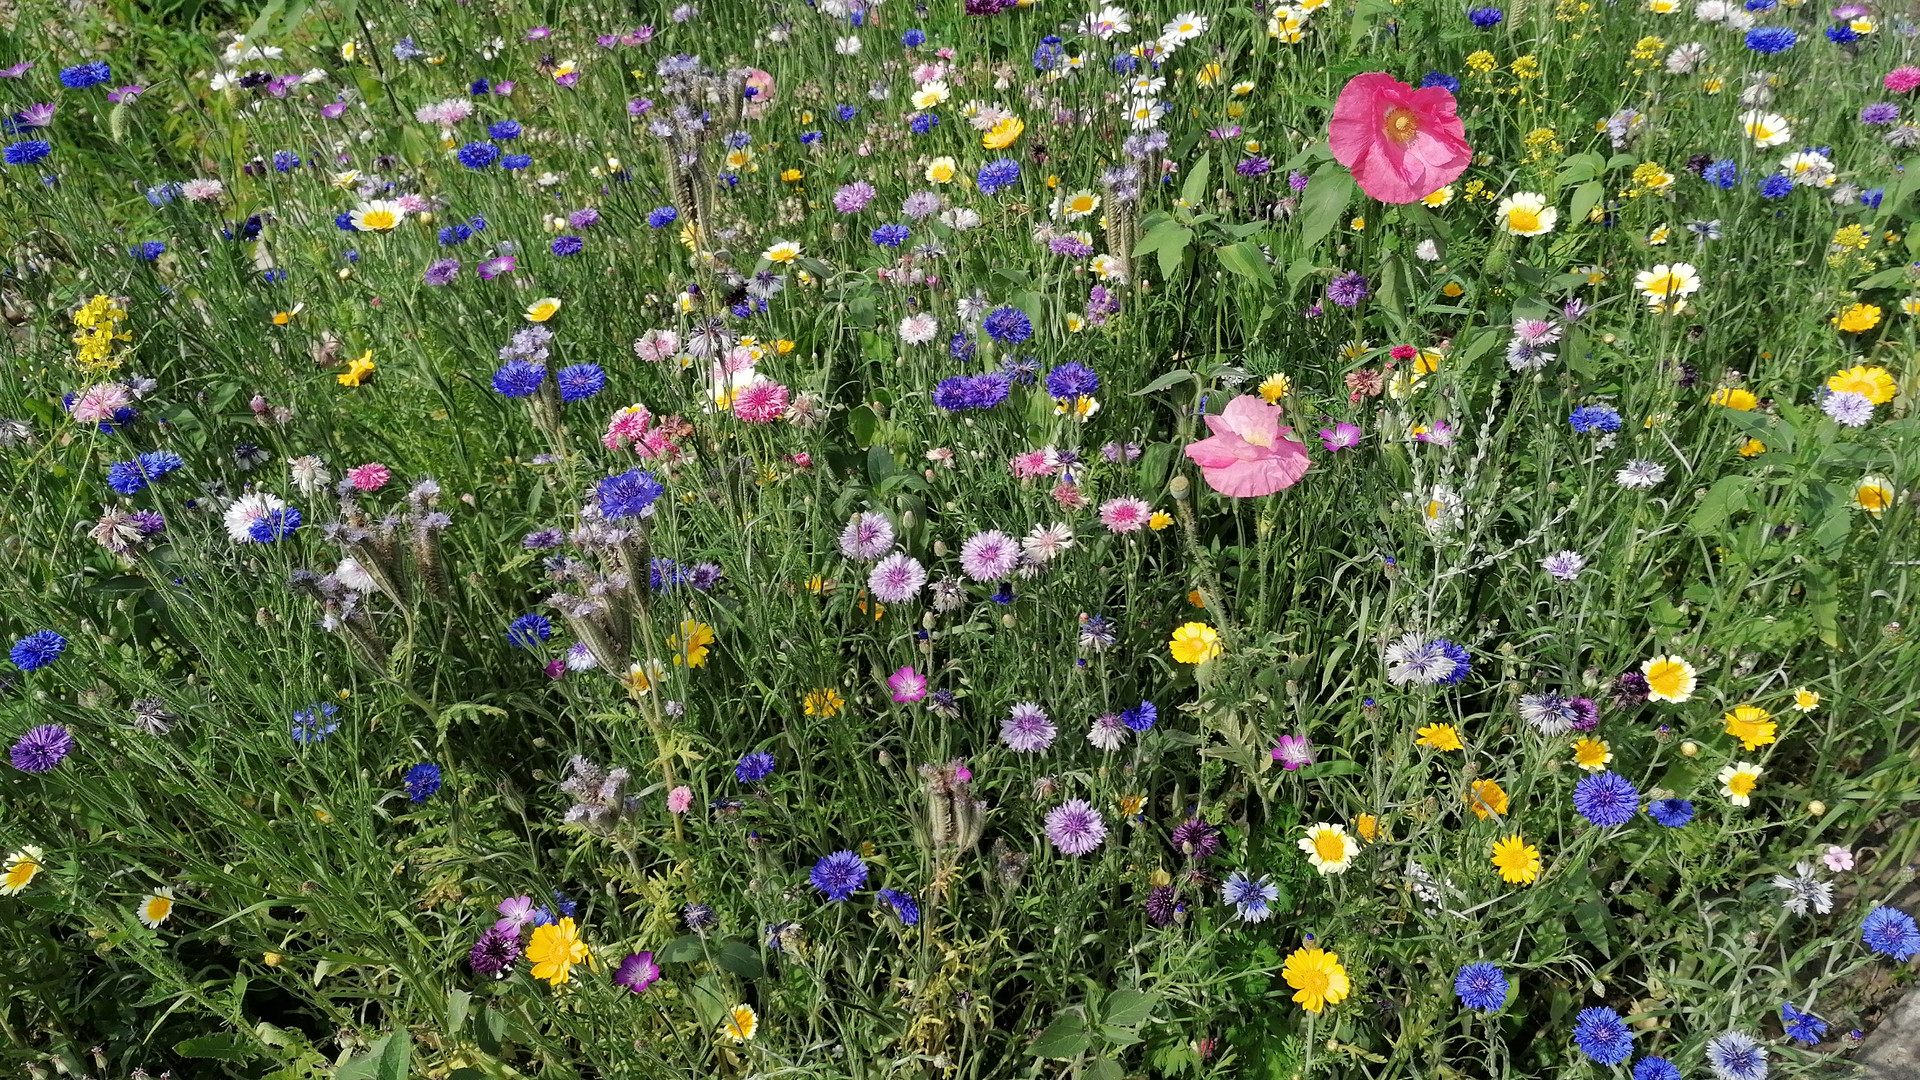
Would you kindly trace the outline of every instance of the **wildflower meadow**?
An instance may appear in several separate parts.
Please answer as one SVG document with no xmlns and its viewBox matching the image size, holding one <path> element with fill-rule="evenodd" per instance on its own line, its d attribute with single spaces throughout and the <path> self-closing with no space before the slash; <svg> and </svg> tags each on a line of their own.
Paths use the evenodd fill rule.
<svg viewBox="0 0 1920 1080">
<path fill-rule="evenodd" d="M 1740 1080 L 1844 1077 L 1920 972 L 1920 529 L 1920 29 L 1909 6 L 1800 0 L 1317 0 L 1151 5 L 1053 0 L 726 0 L 600 6 L 554 0 L 23 1 L 0 15 L 0 647 L 0 1065 L 16 1077 L 658 1078 Z"/>
</svg>

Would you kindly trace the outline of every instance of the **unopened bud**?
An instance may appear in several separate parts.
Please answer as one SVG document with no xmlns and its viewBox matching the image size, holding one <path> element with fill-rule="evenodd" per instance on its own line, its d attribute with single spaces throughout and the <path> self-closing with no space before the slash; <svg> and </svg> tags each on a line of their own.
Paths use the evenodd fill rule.
<svg viewBox="0 0 1920 1080">
<path fill-rule="evenodd" d="M 1697 756 L 1699 752 L 1699 745 L 1695 742 L 1691 740 L 1681 742 L 1680 751 L 1683 756 L 1690 758 Z"/>
</svg>

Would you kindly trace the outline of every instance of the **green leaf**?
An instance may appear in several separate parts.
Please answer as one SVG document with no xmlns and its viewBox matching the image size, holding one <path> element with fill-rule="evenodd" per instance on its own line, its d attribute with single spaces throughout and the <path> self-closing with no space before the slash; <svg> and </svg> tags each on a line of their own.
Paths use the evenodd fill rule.
<svg viewBox="0 0 1920 1080">
<path fill-rule="evenodd" d="M 1148 1020 L 1154 1007 L 1159 1003 L 1161 997 L 1154 993 L 1122 988 L 1114 990 L 1105 1001 L 1102 1019 L 1105 1024 L 1119 1026 L 1135 1026 Z"/>
<path fill-rule="evenodd" d="M 1297 772 L 1302 779 L 1318 779 L 1338 776 L 1358 774 L 1363 770 L 1358 762 L 1350 760 L 1328 760 L 1305 766 Z"/>
<path fill-rule="evenodd" d="M 1183 202 L 1190 207 L 1198 207 L 1205 195 L 1210 173 L 1210 155 L 1202 154 L 1191 165 L 1183 183 L 1181 197 Z"/>
<path fill-rule="evenodd" d="M 721 968 L 739 977 L 749 979 L 758 979 L 766 973 L 758 950 L 744 942 L 733 940 L 722 945 L 719 951 L 718 962 Z"/>
<path fill-rule="evenodd" d="M 266 33 L 267 29 L 285 8 L 285 0 L 269 0 L 256 17 L 245 33 L 248 43 L 258 43 Z"/>
<path fill-rule="evenodd" d="M 451 989 L 448 994 L 447 1009 L 447 1032 L 451 1035 L 458 1036 L 464 1026 L 469 1010 L 472 997 L 470 992 L 459 989 Z"/>
<path fill-rule="evenodd" d="M 1902 265 L 1883 270 L 1872 275 L 1859 283 L 1855 288 L 1859 291 L 1863 291 L 1900 286 L 1908 279 L 1908 266 Z"/>
<path fill-rule="evenodd" d="M 1103 1057 L 1095 1060 L 1082 1072 L 1082 1080 L 1123 1080 L 1124 1071 L 1120 1065 L 1111 1059 Z"/>
<path fill-rule="evenodd" d="M 1091 1046 L 1091 1037 L 1088 1033 L 1084 1018 L 1075 1012 L 1062 1012 L 1028 1048 L 1028 1053 L 1039 1057 L 1057 1059 L 1072 1059 L 1085 1052 Z"/>
<path fill-rule="evenodd" d="M 335 1072 L 333 1080 L 407 1080 L 410 1068 L 411 1042 L 409 1033 L 403 1029 L 394 1031 L 372 1043 L 368 1054 L 348 1061 Z"/>
<path fill-rule="evenodd" d="M 1303 249 L 1310 249 L 1331 233 L 1341 218 L 1356 189 L 1352 174 L 1336 162 L 1329 162 L 1316 170 L 1312 176 L 1301 207 Z"/>
<path fill-rule="evenodd" d="M 1606 190 L 1605 185 L 1597 180 L 1580 184 L 1575 190 L 1569 210 L 1569 220 L 1572 225 L 1586 222 L 1590 213 L 1604 199 Z"/>
<path fill-rule="evenodd" d="M 1695 536 L 1713 536 L 1722 533 L 1733 515 L 1748 509 L 1750 495 L 1754 482 L 1751 478 L 1741 475 L 1728 475 L 1720 478 L 1695 510 L 1688 523 L 1688 531 Z"/>
<path fill-rule="evenodd" d="M 256 1048 L 252 1042 L 240 1036 L 231 1034 L 219 1034 L 188 1039 L 174 1045 L 173 1050 L 182 1057 L 234 1061 L 245 1061 L 255 1056 Z"/>
<path fill-rule="evenodd" d="M 1248 242 L 1241 242 L 1217 249 L 1216 253 L 1224 267 L 1237 275 L 1263 283 L 1271 289 L 1275 284 L 1272 271 L 1258 245 Z"/>
<path fill-rule="evenodd" d="M 1197 375 L 1192 371 L 1182 368 L 1165 373 L 1155 379 L 1142 389 L 1130 392 L 1129 396 L 1145 396 L 1171 387 L 1180 383 L 1191 379 L 1197 381 Z"/>
</svg>

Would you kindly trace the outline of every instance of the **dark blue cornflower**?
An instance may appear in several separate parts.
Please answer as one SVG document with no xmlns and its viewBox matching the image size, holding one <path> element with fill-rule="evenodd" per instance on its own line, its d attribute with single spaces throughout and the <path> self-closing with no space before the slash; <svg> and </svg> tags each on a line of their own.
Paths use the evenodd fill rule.
<svg viewBox="0 0 1920 1080">
<path fill-rule="evenodd" d="M 1912 916 L 1892 906 L 1880 905 L 1867 915 L 1862 924 L 1862 940 L 1873 952 L 1889 956 L 1895 960 L 1903 962 L 1920 952 L 1920 928 Z"/>
<path fill-rule="evenodd" d="M 1018 163 L 1008 158 L 1001 158 L 983 165 L 977 175 L 976 182 L 979 190 L 984 194 L 991 195 L 1017 182 L 1022 174 Z"/>
<path fill-rule="evenodd" d="M 335 718 L 339 711 L 332 703 L 312 703 L 306 709 L 296 710 L 292 715 L 291 736 L 296 743 L 307 744 L 321 741 L 338 729 L 339 725 Z"/>
<path fill-rule="evenodd" d="M 1702 179 L 1713 184 L 1723 190 L 1731 190 L 1738 184 L 1739 172 L 1737 164 L 1733 159 L 1719 159 L 1705 167 L 1701 173 Z"/>
<path fill-rule="evenodd" d="M 724 141 L 729 149 L 737 150 L 748 148 L 751 144 L 751 136 L 749 132 L 742 130 L 736 130 L 728 135 Z"/>
<path fill-rule="evenodd" d="M 1870 188 L 1860 194 L 1859 201 L 1862 206 L 1876 210 L 1880 207 L 1885 195 L 1885 188 Z"/>
<path fill-rule="evenodd" d="M 996 603 L 1003 605 L 1011 604 L 1016 596 L 1010 582 L 1003 582 L 995 593 L 991 594 L 989 599 Z"/>
<path fill-rule="evenodd" d="M 1774 10 L 1778 7 L 1779 0 L 1745 0 L 1744 9 L 1749 12 L 1756 13 L 1761 13 Z"/>
<path fill-rule="evenodd" d="M 1826 27 L 1825 36 L 1836 45 L 1849 45 L 1859 40 L 1859 35 L 1849 24 L 1839 24 Z"/>
<path fill-rule="evenodd" d="M 1444 658 L 1452 663 L 1452 669 L 1435 681 L 1436 685 L 1456 685 L 1471 673 L 1471 656 L 1465 648 L 1446 639 L 1436 639 L 1432 644 Z"/>
<path fill-rule="evenodd" d="M 268 285 L 280 284 L 288 279 L 288 272 L 283 268 L 271 268 L 261 272 L 261 282 Z M 258 232 L 260 227 L 256 218 L 249 217 L 247 224 L 242 230 L 241 239 L 250 241 Z"/>
<path fill-rule="evenodd" d="M 583 363 L 562 368 L 556 375 L 556 381 L 563 403 L 571 403 L 597 395 L 605 387 L 606 377 L 604 372 L 597 364 Z"/>
<path fill-rule="evenodd" d="M 248 530 L 249 539 L 255 543 L 272 543 L 289 536 L 299 528 L 304 518 L 300 510 L 289 507 L 268 510 L 250 523 Z"/>
<path fill-rule="evenodd" d="M 1766 199 L 1781 199 L 1792 193 L 1794 185 L 1792 181 L 1787 175 L 1775 173 L 1766 177 L 1758 183 L 1757 188 L 1760 195 Z"/>
<path fill-rule="evenodd" d="M 157 479 L 184 467 L 184 462 L 178 455 L 168 451 L 155 451 L 139 455 L 138 459 L 143 469 L 151 479 Z"/>
<path fill-rule="evenodd" d="M 927 37 L 923 30 L 916 28 L 911 28 L 902 33 L 901 42 L 902 46 L 909 49 L 914 49 L 925 43 Z"/>
<path fill-rule="evenodd" d="M 1458 79 L 1436 70 L 1427 73 L 1422 79 L 1421 88 L 1430 88 L 1437 87 L 1445 89 L 1452 93 L 1457 93 L 1460 85 Z"/>
<path fill-rule="evenodd" d="M 909 927 L 917 925 L 920 917 L 920 911 L 914 898 L 908 893 L 890 888 L 879 890 L 878 897 L 889 904 L 903 925 Z"/>
<path fill-rule="evenodd" d="M 651 473 L 635 469 L 621 474 L 601 479 L 596 487 L 602 512 L 610 519 L 644 516 L 651 512 L 654 502 L 664 494 L 664 488 Z"/>
<path fill-rule="evenodd" d="M 836 115 L 839 121 L 844 123 L 852 121 L 859 114 L 859 108 L 846 104 L 839 104 L 836 108 Z"/>
<path fill-rule="evenodd" d="M 970 360 L 974 355 L 976 347 L 973 339 L 963 332 L 956 332 L 950 339 L 948 345 L 950 357 L 960 361 Z"/>
<path fill-rule="evenodd" d="M 472 81 L 469 86 L 468 92 L 470 96 L 479 97 L 490 95 L 492 87 L 489 80 L 485 78 L 479 78 Z"/>
<path fill-rule="evenodd" d="M 1137 71 L 1140 59 L 1128 53 L 1121 53 L 1114 56 L 1110 63 L 1110 68 L 1114 73 L 1122 75 L 1130 75 Z"/>
<path fill-rule="evenodd" d="M 488 168 L 500 159 L 501 150 L 491 142 L 476 142 L 465 143 L 457 152 L 457 159 L 467 168 L 477 170 Z"/>
<path fill-rule="evenodd" d="M 662 228 L 673 223 L 678 218 L 677 209 L 672 206 L 660 206 L 649 212 L 646 220 L 649 226 L 656 229 Z"/>
<path fill-rule="evenodd" d="M 1582 778 L 1576 786 L 1573 801 L 1576 810 L 1596 826 L 1607 827 L 1626 824 L 1639 813 L 1639 795 L 1631 781 L 1611 771 L 1605 771 Z"/>
<path fill-rule="evenodd" d="M 1062 39 L 1057 35 L 1046 35 L 1032 53 L 1032 63 L 1035 71 L 1046 72 L 1060 66 L 1066 55 Z"/>
<path fill-rule="evenodd" d="M 745 784 L 756 784 L 761 782 L 776 769 L 776 760 L 770 752 L 758 751 L 744 755 L 736 764 L 735 775 L 738 782 Z"/>
<path fill-rule="evenodd" d="M 1507 979 L 1502 970 L 1492 963 L 1478 962 L 1463 967 L 1459 972 L 1454 983 L 1455 993 L 1464 1006 L 1475 1011 L 1489 1013 L 1497 1011 L 1506 1004 L 1509 989 Z"/>
<path fill-rule="evenodd" d="M 4 159 L 7 165 L 16 166 L 33 164 L 44 159 L 51 154 L 52 147 L 46 140 L 20 140 L 7 145 L 4 150 Z"/>
<path fill-rule="evenodd" d="M 1683 827 L 1694 818 L 1694 806 L 1689 800 L 1677 798 L 1654 800 L 1648 807 L 1648 812 L 1660 825 L 1671 828 Z"/>
<path fill-rule="evenodd" d="M 438 232 L 438 239 L 442 246 L 454 246 L 463 243 L 471 237 L 473 231 L 468 225 L 460 223 L 443 226 Z"/>
<path fill-rule="evenodd" d="M 9 655 L 12 662 L 23 672 L 32 672 L 48 666 L 56 660 L 66 648 L 67 642 L 63 636 L 51 630 L 40 630 L 15 641 L 11 647 Z"/>
<path fill-rule="evenodd" d="M 809 880 L 815 888 L 823 893 L 830 902 L 843 902 L 850 898 L 853 892 L 864 884 L 868 873 L 866 865 L 858 855 L 849 850 L 841 850 L 820 858 L 809 874 Z"/>
<path fill-rule="evenodd" d="M 302 163 L 301 158 L 294 152 L 290 150 L 278 150 L 272 156 L 272 165 L 277 172 L 283 173 L 289 173 L 299 168 Z"/>
<path fill-rule="evenodd" d="M 552 634 L 552 622 L 544 616 L 534 613 L 528 613 L 515 618 L 508 626 L 506 635 L 510 644 L 519 649 L 530 650 L 540 643 L 548 641 Z"/>
<path fill-rule="evenodd" d="M 1093 394 L 1100 387 L 1100 379 L 1092 369 L 1076 362 L 1068 362 L 1055 367 L 1047 375 L 1046 384 L 1049 395 L 1057 399 L 1071 399 Z"/>
<path fill-rule="evenodd" d="M 939 116 L 931 112 L 919 112 L 912 115 L 908 124 L 912 134 L 923 135 L 927 134 L 940 124 Z"/>
<path fill-rule="evenodd" d="M 554 239 L 549 248 L 555 256 L 567 257 L 579 254 L 584 248 L 584 242 L 581 237 L 572 235 L 564 235 Z"/>
<path fill-rule="evenodd" d="M 1682 1080 L 1681 1074 L 1677 1067 L 1665 1059 L 1655 1056 L 1648 1056 L 1635 1063 L 1632 1073 L 1632 1080 Z"/>
<path fill-rule="evenodd" d="M 1623 421 L 1618 411 L 1607 405 L 1590 405 L 1576 408 L 1569 417 L 1569 422 L 1575 431 L 1581 434 L 1608 433 L 1620 431 Z"/>
<path fill-rule="evenodd" d="M 1503 21 L 1504 15 L 1500 9 L 1488 7 L 1470 9 L 1467 16 L 1472 25 L 1481 29 L 1490 29 Z"/>
<path fill-rule="evenodd" d="M 430 763 L 420 763 L 411 767 L 404 776 L 404 782 L 407 788 L 410 801 L 420 803 L 425 801 L 439 790 L 442 782 L 441 770 L 437 765 Z"/>
<path fill-rule="evenodd" d="M 1577 1016 L 1574 1037 L 1580 1051 L 1593 1061 L 1603 1065 L 1616 1065 L 1626 1060 L 1632 1053 L 1632 1033 L 1618 1013 L 1609 1007 L 1599 1006 L 1582 1010 Z"/>
<path fill-rule="evenodd" d="M 518 154 L 507 154 L 503 156 L 500 163 L 503 170 L 513 171 L 527 169 L 532 163 L 531 155 L 520 153 Z"/>
<path fill-rule="evenodd" d="M 811 145 L 819 141 L 824 137 L 824 132 L 816 130 L 802 133 L 799 138 L 803 145 Z"/>
<path fill-rule="evenodd" d="M 356 231 L 351 212 L 343 211 L 335 216 L 334 221 L 335 227 L 341 231 L 350 232 Z"/>
<path fill-rule="evenodd" d="M 130 248 L 130 253 L 137 261 L 152 262 L 167 250 L 166 243 L 159 241 L 145 241 Z"/>
<path fill-rule="evenodd" d="M 559 891 L 555 889 L 552 894 L 554 902 L 553 907 L 560 917 L 571 918 L 577 914 L 577 902 L 570 900 Z"/>
<path fill-rule="evenodd" d="M 149 479 L 138 460 L 111 463 L 107 470 L 107 483 L 112 490 L 124 496 L 132 496 L 148 487 Z"/>
<path fill-rule="evenodd" d="M 490 139 L 501 141 L 510 141 L 519 137 L 522 133 L 522 127 L 519 122 L 512 120 L 503 120 L 492 123 L 488 129 L 488 135 Z"/>
<path fill-rule="evenodd" d="M 509 398 L 519 398 L 528 396 L 538 391 L 545 378 L 546 369 L 543 365 L 529 361 L 515 360 L 502 365 L 493 376 L 492 385 L 497 392 Z"/>
<path fill-rule="evenodd" d="M 1797 34 L 1791 29 L 1784 27 L 1757 27 L 1748 31 L 1745 38 L 1746 47 L 1750 50 L 1763 55 L 1775 55 L 1790 48 L 1797 42 Z"/>
<path fill-rule="evenodd" d="M 875 245 L 887 248 L 896 248 L 908 240 L 910 236 L 910 231 L 907 226 L 896 224 L 886 224 L 874 228 L 870 234 L 870 239 Z"/>
<path fill-rule="evenodd" d="M 1784 1030 L 1789 1037 L 1807 1046 L 1818 1045 L 1824 1038 L 1828 1027 L 1827 1023 L 1813 1014 L 1799 1010 L 1789 1002 L 1782 1002 L 1781 1013 Z"/>
<path fill-rule="evenodd" d="M 1003 305 L 988 313 L 983 322 L 983 327 L 987 334 L 996 341 L 1007 346 L 1020 344 L 1032 337 L 1033 329 L 1031 321 L 1024 311 L 1015 307 Z"/>
<path fill-rule="evenodd" d="M 1151 701 L 1142 700 L 1138 706 L 1121 712 L 1120 719 L 1125 726 L 1134 732 L 1144 732 L 1151 729 L 1157 721 L 1157 708 Z"/>
<path fill-rule="evenodd" d="M 106 83 L 111 80 L 111 68 L 106 61 L 94 61 L 64 68 L 59 73 L 59 79 L 64 86 L 70 89 L 82 89 Z"/>
</svg>

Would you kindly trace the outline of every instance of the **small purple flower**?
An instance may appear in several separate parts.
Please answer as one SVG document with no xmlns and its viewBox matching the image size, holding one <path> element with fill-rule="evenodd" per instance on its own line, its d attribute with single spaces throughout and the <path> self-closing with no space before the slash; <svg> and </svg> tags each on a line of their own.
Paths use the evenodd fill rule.
<svg viewBox="0 0 1920 1080">
<path fill-rule="evenodd" d="M 1295 771 L 1314 762 L 1310 742 L 1306 736 L 1282 735 L 1271 753 L 1271 758 L 1288 771 Z"/>
<path fill-rule="evenodd" d="M 1101 814 L 1085 800 L 1071 799 L 1050 811 L 1045 818 L 1045 832 L 1052 845 L 1066 856 L 1082 856 L 1101 846 L 1107 833 L 1107 828 Z"/>
<path fill-rule="evenodd" d="M 619 966 L 614 977 L 615 984 L 635 994 L 644 993 L 661 975 L 661 970 L 651 952 L 638 952 L 626 956 Z"/>
<path fill-rule="evenodd" d="M 445 258 L 436 260 L 429 265 L 423 276 L 424 283 L 430 286 L 446 286 L 456 279 L 461 269 L 461 264 L 458 259 Z"/>
<path fill-rule="evenodd" d="M 1242 160 L 1236 164 L 1235 169 L 1237 174 L 1243 177 L 1256 177 L 1265 175 L 1272 170 L 1272 162 L 1270 158 L 1263 156 L 1255 155 Z"/>
<path fill-rule="evenodd" d="M 1369 283 L 1365 276 L 1356 271 L 1351 271 L 1333 279 L 1327 286 L 1327 298 L 1339 307 L 1353 308 L 1370 295 Z"/>
<path fill-rule="evenodd" d="M 1019 702 L 1011 707 L 1009 717 L 1001 724 L 1001 739 L 1005 745 L 1019 753 L 1036 753 L 1044 751 L 1050 747 L 1058 731 L 1045 711 L 1033 702 Z"/>
<path fill-rule="evenodd" d="M 57 767 L 74 749 L 75 741 L 70 731 L 57 723 L 34 727 L 27 732 L 11 747 L 11 761 L 16 768 L 30 773 L 46 773 Z"/>
<path fill-rule="evenodd" d="M 876 192 L 872 185 L 864 181 L 856 181 L 838 188 L 832 199 L 834 208 L 841 214 L 853 214 L 862 210 L 875 198 Z"/>
</svg>

